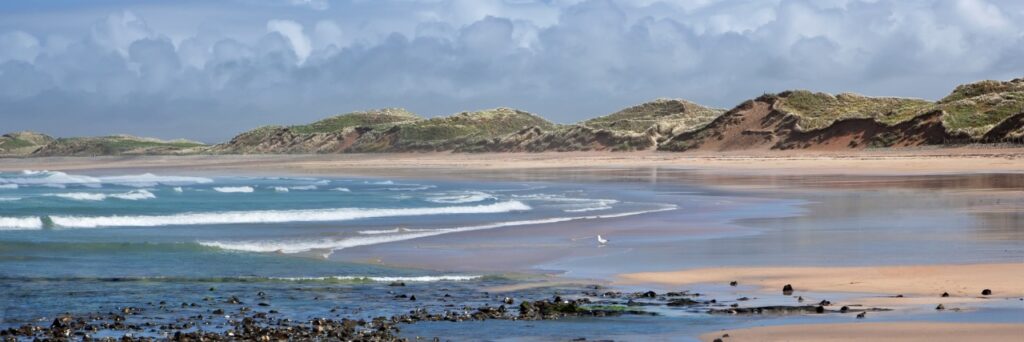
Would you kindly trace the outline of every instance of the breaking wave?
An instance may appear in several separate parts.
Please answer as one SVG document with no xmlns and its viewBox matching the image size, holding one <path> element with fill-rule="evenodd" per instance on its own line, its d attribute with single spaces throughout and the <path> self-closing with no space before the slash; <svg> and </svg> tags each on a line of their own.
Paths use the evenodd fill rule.
<svg viewBox="0 0 1024 342">
<path fill-rule="evenodd" d="M 141 189 L 139 190 L 135 190 L 124 193 L 109 194 L 101 193 L 86 193 L 82 192 L 53 194 L 52 196 L 73 200 L 82 201 L 100 201 L 111 198 L 126 200 L 143 200 L 156 198 L 156 196 L 148 190 Z"/>
<path fill-rule="evenodd" d="M 41 219 L 37 217 L 0 217 L 0 230 L 37 230 L 43 228 L 43 224 Z"/>
<path fill-rule="evenodd" d="M 483 192 L 476 191 L 472 191 L 457 195 L 448 195 L 429 197 L 424 200 L 435 203 L 445 203 L 449 204 L 466 203 L 479 202 L 495 198 L 491 195 Z"/>
<path fill-rule="evenodd" d="M 362 231 L 358 233 L 371 236 L 361 236 L 337 239 L 297 240 L 265 240 L 243 241 L 197 241 L 203 246 L 214 247 L 222 249 L 249 252 L 272 252 L 288 254 L 321 251 L 331 252 L 348 248 L 401 241 L 452 233 L 517 226 L 556 223 L 579 220 L 611 218 L 630 216 L 677 209 L 676 205 L 666 205 L 661 208 L 613 214 L 548 218 L 530 220 L 510 221 L 479 225 L 450 228 L 430 229 L 411 229 L 397 228 L 393 230 L 376 230 Z"/>
<path fill-rule="evenodd" d="M 439 207 L 433 208 L 345 208 L 323 209 L 277 210 L 237 211 L 198 213 L 187 213 L 168 215 L 110 216 L 49 216 L 55 227 L 72 228 L 120 227 L 145 227 L 179 225 L 224 224 L 234 224 L 247 223 L 251 224 L 270 223 L 340 221 L 371 218 L 455 214 L 470 214 L 497 213 L 530 210 L 529 206 L 518 201 L 508 201 L 488 205 Z"/>
<path fill-rule="evenodd" d="M 213 190 L 223 193 L 250 193 L 254 192 L 254 188 L 250 186 L 239 186 L 235 187 L 214 187 Z"/>
<path fill-rule="evenodd" d="M 102 176 L 98 177 L 69 174 L 64 172 L 43 170 L 39 171 L 25 170 L 17 174 L 6 174 L 0 173 L 0 186 L 20 185 L 48 186 L 60 188 L 70 185 L 78 185 L 90 187 L 100 187 L 104 184 L 111 184 L 138 187 L 151 187 L 159 185 L 184 185 L 213 183 L 212 179 L 201 177 L 173 176 L 165 176 L 149 173 L 134 175 Z"/>
</svg>

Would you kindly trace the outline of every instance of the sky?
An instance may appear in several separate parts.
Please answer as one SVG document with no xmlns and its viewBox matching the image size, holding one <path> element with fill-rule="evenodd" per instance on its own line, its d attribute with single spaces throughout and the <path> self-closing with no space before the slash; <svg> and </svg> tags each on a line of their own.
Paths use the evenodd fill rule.
<svg viewBox="0 0 1024 342">
<path fill-rule="evenodd" d="M 571 123 L 658 98 L 682 98 L 713 107 L 729 108 L 758 95 L 793 89 L 939 99 L 959 84 L 985 79 L 1005 80 L 1024 76 L 1024 1 L 1014 0 L 677 0 L 241 0 L 219 1 L 180 0 L 0 1 L 0 132 L 34 130 L 57 136 L 127 134 L 221 142 L 244 130 L 270 124 L 299 124 L 346 112 L 398 106 L 427 117 L 499 107 L 511 107 L 536 113 L 558 123 Z"/>
</svg>

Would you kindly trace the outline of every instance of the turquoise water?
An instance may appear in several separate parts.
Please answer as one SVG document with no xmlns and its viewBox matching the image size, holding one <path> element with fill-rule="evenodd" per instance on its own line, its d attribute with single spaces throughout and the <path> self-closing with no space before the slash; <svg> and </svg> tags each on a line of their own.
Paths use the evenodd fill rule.
<svg viewBox="0 0 1024 342">
<path fill-rule="evenodd" d="M 499 272 L 490 273 L 408 269 L 332 260 L 332 254 L 343 249 L 470 231 L 636 215 L 674 209 L 675 205 L 615 198 L 614 192 L 595 193 L 571 184 L 431 181 L 286 177 L 203 177 L 166 174 L 128 174 L 88 175 L 46 171 L 0 172 L 0 283 L 4 325 L 13 326 L 69 311 L 85 313 L 144 303 L 197 303 L 196 312 L 208 312 L 201 301 L 205 296 L 252 295 L 262 291 L 276 294 L 275 310 L 297 318 L 341 315 L 330 308 L 346 306 L 345 314 L 367 317 L 405 312 L 413 306 L 395 301 L 386 284 L 396 280 L 409 283 L 408 291 L 443 299 L 442 291 L 464 294 L 462 300 L 471 305 L 480 287 L 513 283 Z M 482 296 L 479 303 L 492 301 Z"/>
</svg>

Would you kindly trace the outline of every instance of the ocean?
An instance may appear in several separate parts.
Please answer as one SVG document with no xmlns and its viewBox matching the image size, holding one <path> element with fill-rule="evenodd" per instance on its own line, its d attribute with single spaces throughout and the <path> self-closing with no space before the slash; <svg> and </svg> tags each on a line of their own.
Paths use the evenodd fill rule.
<svg viewBox="0 0 1024 342">
<path fill-rule="evenodd" d="M 487 182 L 419 181 L 359 178 L 188 176 L 161 173 L 89 175 L 50 171 L 0 172 L 0 303 L 4 304 L 0 325 L 11 327 L 53 318 L 63 313 L 80 314 L 114 311 L 143 303 L 177 308 L 160 319 L 169 322 L 210 311 L 206 304 L 226 300 L 217 296 L 250 296 L 242 301 L 269 304 L 284 317 L 299 319 L 341 316 L 363 318 L 400 313 L 413 307 L 434 306 L 444 310 L 444 295 L 460 294 L 460 305 L 491 300 L 476 289 L 515 283 L 521 279 L 499 272 L 452 272 L 406 268 L 333 260 L 332 254 L 347 249 L 462 232 L 639 215 L 677 209 L 675 204 L 617 199 L 614 191 L 591 192 L 577 185 L 536 182 Z M 405 283 L 404 291 L 422 294 L 420 302 L 396 301 L 389 285 L 395 282 Z M 273 293 L 274 298 L 252 297 L 259 293 Z M 433 302 L 423 294 L 435 292 L 437 300 Z"/>
</svg>

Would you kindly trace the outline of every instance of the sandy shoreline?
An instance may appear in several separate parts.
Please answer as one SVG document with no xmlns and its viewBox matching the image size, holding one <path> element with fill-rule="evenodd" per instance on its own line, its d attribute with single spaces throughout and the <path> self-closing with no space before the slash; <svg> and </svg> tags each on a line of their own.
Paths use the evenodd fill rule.
<svg viewBox="0 0 1024 342">
<path fill-rule="evenodd" d="M 805 324 L 749 328 L 708 333 L 701 336 L 701 340 L 709 342 L 728 334 L 723 340 L 735 342 L 748 341 L 903 341 L 911 342 L 916 341 L 1007 341 L 1020 339 L 1024 334 L 1024 324 L 945 323 L 907 322 L 896 322 L 892 323 L 857 323 L 835 324 Z"/>
<path fill-rule="evenodd" d="M 781 151 L 750 151 L 715 153 L 634 152 L 630 153 L 600 152 L 574 152 L 471 154 L 436 153 L 352 154 L 326 155 L 227 155 L 12 158 L 0 158 L 0 171 L 18 171 L 28 169 L 79 170 L 144 169 L 183 169 L 195 171 L 234 170 L 253 172 L 271 172 L 360 175 L 422 175 L 421 170 L 480 171 L 574 168 L 645 168 L 654 167 L 716 173 L 776 175 L 897 175 L 971 173 L 1019 173 L 1024 171 L 1024 147 L 980 148 L 946 148 L 903 150 L 899 149 L 833 152 Z"/>
<path fill-rule="evenodd" d="M 795 291 L 865 293 L 938 297 L 945 292 L 952 297 L 978 297 L 985 288 L 992 291 L 992 298 L 1024 297 L 1024 263 L 1008 263 L 1003 264 L 933 265 L 850 267 L 741 267 L 698 269 L 667 272 L 652 272 L 625 274 L 621 276 L 622 283 L 652 283 L 678 285 L 705 283 L 727 283 L 734 280 L 746 285 L 754 285 L 765 291 L 781 291 L 784 285 L 791 284 Z"/>
</svg>

